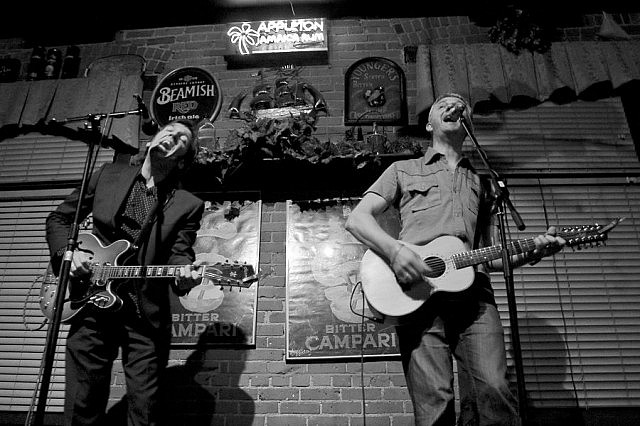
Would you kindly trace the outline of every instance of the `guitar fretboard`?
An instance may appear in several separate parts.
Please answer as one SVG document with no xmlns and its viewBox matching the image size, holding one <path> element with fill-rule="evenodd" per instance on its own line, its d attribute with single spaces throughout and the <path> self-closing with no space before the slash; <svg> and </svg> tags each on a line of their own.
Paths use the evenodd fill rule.
<svg viewBox="0 0 640 426">
<path fill-rule="evenodd" d="M 451 257 L 457 269 L 475 265 L 497 259 L 502 257 L 502 244 L 496 245 L 456 254 Z M 508 253 L 511 255 L 525 253 L 535 249 L 535 242 L 533 238 L 528 239 L 516 240 L 507 244 Z"/>
<path fill-rule="evenodd" d="M 100 265 L 93 268 L 93 275 L 96 279 L 101 280 L 128 278 L 159 278 L 176 277 L 179 273 L 180 266 L 172 265 L 163 265 L 155 266 L 151 265 L 147 266 L 122 266 Z"/>
</svg>

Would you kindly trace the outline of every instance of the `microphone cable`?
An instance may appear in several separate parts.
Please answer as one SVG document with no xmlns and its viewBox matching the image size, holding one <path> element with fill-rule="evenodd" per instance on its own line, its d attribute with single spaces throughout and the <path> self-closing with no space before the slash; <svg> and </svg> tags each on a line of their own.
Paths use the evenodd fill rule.
<svg viewBox="0 0 640 426">
<path fill-rule="evenodd" d="M 560 290 L 560 283 L 558 273 L 558 264 L 555 255 L 551 257 L 554 280 L 556 287 L 562 321 L 564 336 L 564 343 L 565 349 L 568 355 L 570 354 L 570 350 L 567 337 L 568 337 L 568 328 L 566 314 L 563 305 L 563 301 L 562 294 Z M 571 383 L 577 408 L 579 408 L 578 395 L 575 377 L 574 374 L 574 367 L 572 357 L 567 355 L 569 370 L 571 378 Z M 550 225 L 546 200 L 544 194 L 543 187 L 540 178 L 537 178 L 538 186 L 544 214 L 546 228 L 548 229 Z M 569 280 L 567 280 L 567 285 L 570 297 L 571 299 L 571 284 Z M 578 348 L 578 352 L 580 352 L 580 344 L 578 339 L 575 340 Z M 583 370 L 581 367 L 581 372 L 583 387 L 584 385 L 584 379 Z M 589 409 L 587 399 L 585 398 L 586 409 Z"/>
<path fill-rule="evenodd" d="M 350 307 L 355 314 L 353 307 L 353 296 L 356 288 L 360 287 L 360 293 L 362 297 L 362 302 L 361 327 L 360 334 L 361 332 L 361 340 L 360 361 L 361 369 L 360 373 L 361 385 L 361 402 L 362 412 L 363 426 L 366 426 L 366 400 L 364 378 L 364 368 L 365 364 L 364 355 L 364 345 L 365 323 L 365 319 L 369 319 L 365 314 L 365 297 L 364 293 L 362 289 L 362 285 L 361 281 L 358 281 L 352 292 L 352 298 L 350 302 Z"/>
</svg>

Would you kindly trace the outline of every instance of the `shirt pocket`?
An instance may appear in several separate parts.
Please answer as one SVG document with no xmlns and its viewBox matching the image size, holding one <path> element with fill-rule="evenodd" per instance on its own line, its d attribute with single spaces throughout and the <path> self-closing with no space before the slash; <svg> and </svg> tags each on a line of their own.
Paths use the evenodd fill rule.
<svg viewBox="0 0 640 426">
<path fill-rule="evenodd" d="M 413 212 L 417 212 L 435 208 L 442 203 L 440 189 L 436 176 L 432 175 L 428 176 L 420 176 L 408 182 L 406 190 L 408 198 L 407 207 Z"/>
</svg>

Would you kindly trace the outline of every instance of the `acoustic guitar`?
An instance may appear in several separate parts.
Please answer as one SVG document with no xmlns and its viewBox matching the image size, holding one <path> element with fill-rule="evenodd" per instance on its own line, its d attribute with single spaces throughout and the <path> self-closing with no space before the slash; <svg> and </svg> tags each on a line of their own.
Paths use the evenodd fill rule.
<svg viewBox="0 0 640 426">
<path fill-rule="evenodd" d="M 463 241 L 453 236 L 442 236 L 425 245 L 421 246 L 407 243 L 402 243 L 418 254 L 429 268 L 431 272 L 426 276 L 427 280 L 414 283 L 408 288 L 403 288 L 397 281 L 394 273 L 387 261 L 371 250 L 366 251 L 361 261 L 360 270 L 363 291 L 370 307 L 380 315 L 385 322 L 393 324 L 401 324 L 407 320 L 409 315 L 418 309 L 435 293 L 440 291 L 457 292 L 467 289 L 474 282 L 475 272 L 473 266 L 503 257 L 502 256 L 502 246 L 498 245 L 467 251 Z M 607 239 L 608 232 L 625 218 L 617 218 L 606 226 L 594 225 L 564 228 L 557 235 L 565 239 L 567 246 L 576 247 L 599 245 Z M 525 253 L 535 249 L 534 237 L 510 242 L 507 249 L 510 255 Z"/>
</svg>

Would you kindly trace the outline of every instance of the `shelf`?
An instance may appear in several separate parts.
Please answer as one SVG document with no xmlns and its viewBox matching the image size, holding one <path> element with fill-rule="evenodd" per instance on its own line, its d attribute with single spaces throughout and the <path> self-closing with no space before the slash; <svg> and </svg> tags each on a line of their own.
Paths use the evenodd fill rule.
<svg viewBox="0 0 640 426">
<path fill-rule="evenodd" d="M 315 164 L 305 160 L 287 159 L 264 159 L 245 162 L 234 169 L 227 172 L 222 182 L 219 181 L 220 169 L 214 165 L 209 166 L 197 165 L 192 170 L 185 186 L 195 192 L 220 191 L 226 192 L 243 191 L 260 191 L 264 199 L 294 199 L 300 197 L 307 199 L 319 197 L 357 195 L 361 195 L 392 162 L 416 157 L 415 155 L 393 154 L 382 154 L 377 156 L 376 161 L 370 161 L 358 169 L 352 157 L 336 158 L 327 163 Z"/>
</svg>

